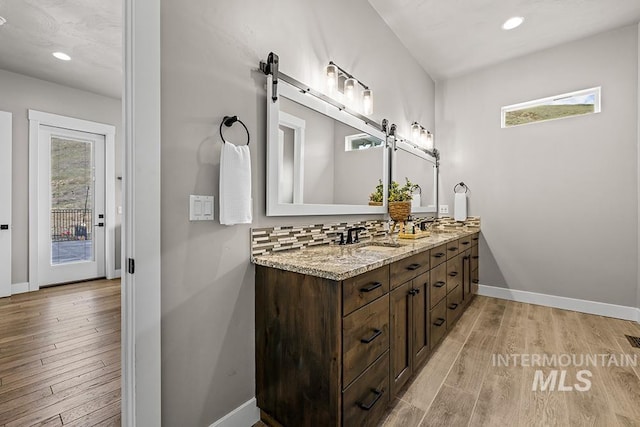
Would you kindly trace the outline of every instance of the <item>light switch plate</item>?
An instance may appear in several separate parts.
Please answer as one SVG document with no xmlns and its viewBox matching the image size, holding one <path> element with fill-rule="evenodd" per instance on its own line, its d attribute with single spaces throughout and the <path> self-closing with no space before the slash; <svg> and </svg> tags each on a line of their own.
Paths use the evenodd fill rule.
<svg viewBox="0 0 640 427">
<path fill-rule="evenodd" d="M 190 207 L 189 211 L 190 215 L 190 221 L 214 221 L 214 196 L 190 195 Z"/>
<path fill-rule="evenodd" d="M 440 205 L 439 212 L 441 214 L 448 214 L 449 212 L 449 206 L 447 205 Z"/>
</svg>

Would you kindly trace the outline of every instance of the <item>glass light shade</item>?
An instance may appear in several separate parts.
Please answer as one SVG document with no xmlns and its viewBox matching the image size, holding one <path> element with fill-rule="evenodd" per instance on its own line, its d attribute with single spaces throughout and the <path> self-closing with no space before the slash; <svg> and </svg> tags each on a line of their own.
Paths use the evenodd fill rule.
<svg viewBox="0 0 640 427">
<path fill-rule="evenodd" d="M 425 148 L 429 148 L 428 145 L 428 137 L 429 133 L 426 129 L 422 128 L 420 132 L 420 135 L 418 143 L 421 146 Z"/>
<path fill-rule="evenodd" d="M 344 94 L 347 100 L 352 101 L 355 99 L 356 91 L 358 83 L 356 79 L 354 78 L 349 78 L 345 80 L 344 87 Z"/>
<path fill-rule="evenodd" d="M 329 92 L 333 92 L 337 87 L 338 83 L 339 71 L 336 65 L 329 64 L 326 68 L 326 82 Z"/>
<path fill-rule="evenodd" d="M 427 134 L 426 141 L 427 141 L 426 145 L 427 149 L 432 150 L 434 149 L 434 138 L 433 134 L 428 131 L 427 130 Z"/>
<path fill-rule="evenodd" d="M 371 115 L 373 112 L 373 93 L 371 89 L 365 89 L 363 92 L 363 114 L 366 115 Z"/>
<path fill-rule="evenodd" d="M 418 144 L 419 142 L 420 137 L 421 127 L 417 122 L 413 122 L 415 123 L 412 123 L 411 128 L 412 141 L 414 144 Z"/>
</svg>

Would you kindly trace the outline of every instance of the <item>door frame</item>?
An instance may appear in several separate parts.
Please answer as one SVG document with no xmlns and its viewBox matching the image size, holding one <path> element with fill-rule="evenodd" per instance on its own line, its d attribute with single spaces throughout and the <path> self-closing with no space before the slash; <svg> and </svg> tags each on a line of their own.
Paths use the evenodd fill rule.
<svg viewBox="0 0 640 427">
<path fill-rule="evenodd" d="M 12 178 L 13 162 L 12 158 L 13 146 L 13 113 L 6 111 L 0 111 L 0 122 L 4 122 L 8 127 L 6 135 L 4 129 L 0 128 L 0 139 L 7 138 L 8 146 L 3 148 L 3 156 L 9 160 L 8 170 L 5 170 L 8 176 L 8 183 L 4 183 L 8 186 L 8 192 L 0 191 L 8 196 L 8 205 L 4 206 L 8 213 L 8 217 L 6 217 L 6 222 L 9 226 L 8 230 L 0 230 L 1 235 L 7 236 L 8 244 L 8 254 L 6 254 L 0 249 L 3 256 L 3 263 L 8 263 L 8 271 L 5 270 L 5 273 L 8 277 L 8 283 L 4 284 L 8 289 L 9 293 L 7 296 L 4 292 L 0 291 L 0 297 L 10 296 L 13 292 L 12 275 L 12 232 L 13 228 L 12 209 L 13 182 Z M 5 219 L 4 215 L 0 214 L 0 222 L 4 223 Z M 1 282 L 0 289 L 3 285 Z M 0 146 L 4 145 L 0 142 Z M 0 277 L 0 282 L 3 281 Z"/>
<path fill-rule="evenodd" d="M 123 101 L 124 123 L 124 158 L 123 195 L 124 205 L 122 267 L 122 425 L 129 427 L 161 426 L 161 420 L 161 185 L 160 161 L 161 147 L 161 58 L 160 2 L 156 0 L 124 0 L 124 84 Z M 135 274 L 128 270 L 129 259 L 133 261 Z"/>
<path fill-rule="evenodd" d="M 41 143 L 40 138 L 40 126 L 48 126 L 95 134 L 104 135 L 105 141 L 105 269 L 107 280 L 119 277 L 115 268 L 115 179 L 115 126 L 29 109 L 28 113 L 29 125 L 29 291 L 39 291 L 38 256 L 38 220 L 40 212 L 39 204 L 38 180 L 41 173 L 38 160 L 38 151 Z"/>
</svg>

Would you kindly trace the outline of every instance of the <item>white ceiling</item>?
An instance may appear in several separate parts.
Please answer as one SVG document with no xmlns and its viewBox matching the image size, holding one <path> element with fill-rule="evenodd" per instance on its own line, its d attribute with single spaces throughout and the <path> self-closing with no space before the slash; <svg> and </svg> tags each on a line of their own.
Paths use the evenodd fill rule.
<svg viewBox="0 0 640 427">
<path fill-rule="evenodd" d="M 6 19 L 8 23 L 0 27 L 0 68 L 14 72 L 116 98 L 121 98 L 122 78 L 122 1 L 118 0 L 0 0 L 0 15 Z M 52 56 L 53 51 L 62 51 L 71 56 L 72 61 L 60 61 Z"/>
<path fill-rule="evenodd" d="M 640 0 L 368 0 L 371 4 L 429 74 L 436 80 L 458 76 L 479 68 L 608 30 L 640 22 Z M 511 16 L 522 16 L 526 19 L 521 26 L 511 31 L 501 30 L 502 23 Z"/>
</svg>

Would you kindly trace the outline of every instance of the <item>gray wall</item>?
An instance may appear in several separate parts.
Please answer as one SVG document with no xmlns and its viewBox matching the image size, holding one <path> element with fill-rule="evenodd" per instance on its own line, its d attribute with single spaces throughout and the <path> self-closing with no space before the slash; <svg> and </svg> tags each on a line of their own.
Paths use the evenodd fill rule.
<svg viewBox="0 0 640 427">
<path fill-rule="evenodd" d="M 335 168 L 334 172 L 335 176 L 333 186 L 333 203 L 353 205 L 368 205 L 369 196 L 374 190 L 383 173 L 383 167 L 384 147 L 379 147 L 370 149 L 345 151 L 345 137 L 363 132 L 343 123 L 334 122 L 335 139 L 333 163 Z"/>
<path fill-rule="evenodd" d="M 373 88 L 376 97 L 374 117 L 392 119 L 407 136 L 410 121 L 417 120 L 431 128 L 434 123 L 434 84 L 366 1 L 316 0 L 312 1 L 284 0 L 221 2 L 194 0 L 186 7 L 180 2 L 164 0 L 162 4 L 162 359 L 162 413 L 164 426 L 206 426 L 253 397 L 255 392 L 254 347 L 254 268 L 249 259 L 249 226 L 224 227 L 217 222 L 189 223 L 188 218 L 188 194 L 210 194 L 215 196 L 217 208 L 220 145 L 218 126 L 224 115 L 237 114 L 247 125 L 252 136 L 251 148 L 253 169 L 254 227 L 282 224 L 312 224 L 321 221 L 339 221 L 344 217 L 265 218 L 265 162 L 266 100 L 265 77 L 255 70 L 260 60 L 273 50 L 280 55 L 280 70 L 308 84 L 320 86 L 323 69 L 330 59 L 349 70 Z M 245 135 L 234 127 L 226 133 L 231 141 L 242 141 Z"/>
<path fill-rule="evenodd" d="M 640 165 L 640 22 L 638 25 L 638 44 L 637 42 L 638 50 L 638 62 L 637 66 L 638 74 L 638 136 L 638 165 Z M 638 275 L 637 307 L 640 308 L 640 258 L 639 256 L 638 263 L 639 272 Z M 638 210 L 639 214 L 638 219 L 640 229 L 640 184 L 639 185 Z M 640 255 L 640 235 L 639 233 L 638 246 Z M 638 178 L 640 183 L 640 172 Z"/>
<path fill-rule="evenodd" d="M 481 267 L 481 284 L 629 306 L 637 298 L 638 274 L 638 158 L 637 147 L 638 117 L 638 27 L 633 25 L 499 64 L 462 77 L 437 83 L 437 146 L 442 150 L 443 202 L 452 206 L 453 185 L 462 180 L 472 188 L 469 207 L 470 214 L 482 216 Z M 500 108 L 506 105 L 602 85 L 602 113 L 504 129 L 500 129 Z"/>
<path fill-rule="evenodd" d="M 12 222 L 13 226 L 12 243 L 12 283 L 28 282 L 28 182 L 29 178 L 28 163 L 28 140 L 29 130 L 27 109 L 32 109 L 82 119 L 116 125 L 116 166 L 115 164 L 116 176 L 121 176 L 121 126 L 122 117 L 120 100 L 111 98 L 6 71 L 0 69 L 0 110 L 13 113 L 12 196 Z M 118 231 L 116 246 L 116 268 L 120 267 L 120 236 Z M 121 188 L 120 181 L 115 183 L 117 205 L 121 204 Z M 116 214 L 117 229 L 120 229 L 121 216 Z"/>
</svg>

